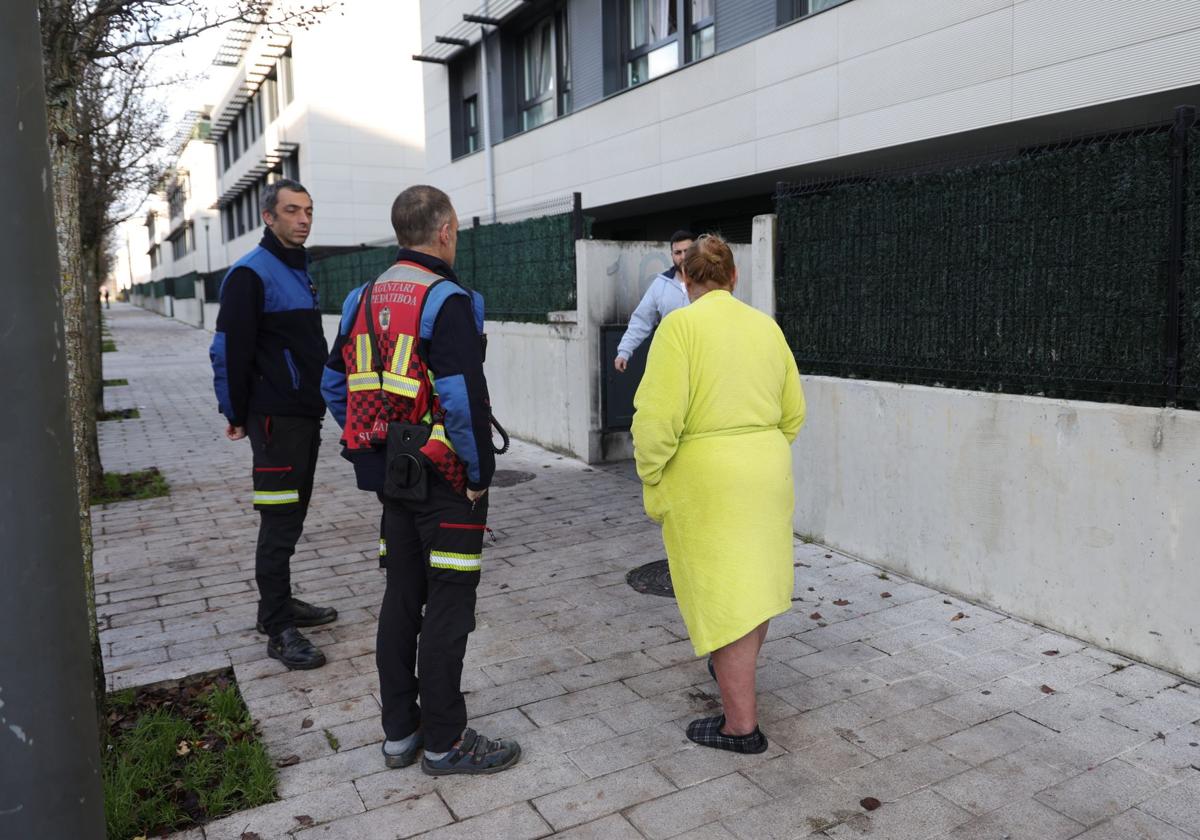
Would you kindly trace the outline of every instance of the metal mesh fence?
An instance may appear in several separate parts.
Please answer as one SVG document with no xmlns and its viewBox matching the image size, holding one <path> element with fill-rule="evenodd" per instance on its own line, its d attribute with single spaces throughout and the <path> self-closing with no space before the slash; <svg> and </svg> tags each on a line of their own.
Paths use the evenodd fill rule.
<svg viewBox="0 0 1200 840">
<path fill-rule="evenodd" d="M 1170 126 L 1154 126 L 1131 132 L 1017 151 L 933 171 L 885 172 L 833 182 L 781 186 L 778 195 L 777 315 L 803 372 L 1071 398 L 1151 403 L 1174 399 L 1168 373 L 1169 312 L 1165 264 L 1170 216 Z M 1185 349 L 1180 399 L 1196 399 L 1200 362 Z M 1200 321 L 1200 300 L 1191 297 L 1183 332 L 1194 334 Z M 1191 277 L 1200 277 L 1195 260 L 1200 239 L 1192 225 Z M 1200 213 L 1200 188 L 1192 177 L 1187 196 Z"/>
<path fill-rule="evenodd" d="M 483 294 L 487 319 L 545 323 L 549 312 L 576 308 L 575 238 L 590 231 L 590 220 L 583 219 L 576 199 L 569 197 L 499 213 L 494 224 L 479 224 L 477 220 L 460 220 L 455 271 L 465 285 Z M 343 300 L 353 289 L 378 276 L 391 265 L 397 248 L 384 246 L 331 256 L 313 263 L 309 272 L 319 292 L 323 312 L 340 313 Z"/>
</svg>

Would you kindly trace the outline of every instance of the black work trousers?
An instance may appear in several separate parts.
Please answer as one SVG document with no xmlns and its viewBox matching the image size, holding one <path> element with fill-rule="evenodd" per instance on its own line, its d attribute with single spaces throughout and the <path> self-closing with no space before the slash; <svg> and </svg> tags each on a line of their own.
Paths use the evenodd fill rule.
<svg viewBox="0 0 1200 840">
<path fill-rule="evenodd" d="M 466 726 L 467 716 L 460 683 L 467 638 L 475 626 L 475 606 L 487 510 L 487 494 L 474 505 L 438 478 L 433 477 L 427 502 L 397 502 L 383 497 L 383 539 L 381 563 L 386 570 L 386 587 L 379 618 L 376 654 L 381 690 L 383 727 L 388 740 L 399 740 L 422 728 L 425 748 L 436 753 L 449 750 Z"/>
<path fill-rule="evenodd" d="M 290 607 L 290 560 L 301 535 L 312 492 L 320 439 L 321 419 L 308 417 L 251 415 L 246 424 L 253 455 L 254 508 L 261 513 L 256 555 L 256 580 L 259 592 L 258 619 L 271 637 L 293 626 Z"/>
</svg>

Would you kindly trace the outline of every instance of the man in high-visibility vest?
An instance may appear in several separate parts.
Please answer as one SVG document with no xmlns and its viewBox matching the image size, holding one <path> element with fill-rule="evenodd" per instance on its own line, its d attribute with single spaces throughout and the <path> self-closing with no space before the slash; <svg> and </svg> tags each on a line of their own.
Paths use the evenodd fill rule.
<svg viewBox="0 0 1200 840">
<path fill-rule="evenodd" d="M 474 612 L 488 506 L 487 494 L 495 463 L 490 434 L 491 410 L 483 368 L 483 300 L 460 284 L 453 270 L 459 222 L 448 196 L 434 187 L 419 185 L 403 191 L 392 205 L 392 222 L 400 247 L 395 264 L 375 280 L 353 291 L 345 301 L 338 335 L 321 386 L 330 411 L 343 428 L 343 455 L 354 464 L 358 488 L 378 493 L 384 507 L 380 560 L 386 571 L 386 588 L 380 613 L 376 651 L 385 742 L 382 747 L 386 767 L 404 767 L 422 757 L 422 769 L 429 775 L 495 773 L 518 763 L 521 748 L 513 741 L 489 739 L 468 727 L 460 680 L 468 634 L 475 626 Z"/>
</svg>

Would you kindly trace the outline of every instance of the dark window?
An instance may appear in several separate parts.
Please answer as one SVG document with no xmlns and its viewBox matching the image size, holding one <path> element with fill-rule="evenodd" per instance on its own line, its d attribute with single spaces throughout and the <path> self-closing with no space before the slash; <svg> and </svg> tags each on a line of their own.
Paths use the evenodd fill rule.
<svg viewBox="0 0 1200 840">
<path fill-rule="evenodd" d="M 234 204 L 236 227 L 236 236 L 242 236 L 246 231 L 246 226 L 241 197 L 235 199 Z"/>
<path fill-rule="evenodd" d="M 228 242 L 236 237 L 235 228 L 234 209 L 231 203 L 222 208 L 223 234 L 223 241 Z"/>
<path fill-rule="evenodd" d="M 778 22 L 781 24 L 819 12 L 846 2 L 846 0 L 778 0 Z"/>
<path fill-rule="evenodd" d="M 463 112 L 462 116 L 464 137 L 464 154 L 468 154 L 478 150 L 480 146 L 479 131 L 478 97 L 473 95 L 463 100 Z"/>
<path fill-rule="evenodd" d="M 298 158 L 298 150 L 293 150 L 282 162 L 282 173 L 284 178 L 300 181 L 300 172 Z"/>
<path fill-rule="evenodd" d="M 457 158 L 476 151 L 482 147 L 481 129 L 483 117 L 480 101 L 479 45 L 464 50 L 449 66 L 449 95 L 451 106 L 449 110 L 451 143 L 451 158 Z"/>
<path fill-rule="evenodd" d="M 279 82 L 279 110 L 281 111 L 294 99 L 293 65 L 291 48 L 289 47 L 279 58 L 277 65 Z"/>
<path fill-rule="evenodd" d="M 231 162 L 230 155 L 229 140 L 227 132 L 220 140 L 220 151 L 222 167 L 221 166 L 222 172 L 229 169 Z"/>
</svg>

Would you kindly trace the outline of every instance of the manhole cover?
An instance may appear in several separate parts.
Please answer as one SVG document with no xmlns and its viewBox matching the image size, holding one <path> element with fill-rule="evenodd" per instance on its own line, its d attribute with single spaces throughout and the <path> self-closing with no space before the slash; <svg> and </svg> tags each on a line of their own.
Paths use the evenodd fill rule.
<svg viewBox="0 0 1200 840">
<path fill-rule="evenodd" d="M 509 487 L 526 482 L 535 478 L 535 474 L 523 471 L 509 470 L 498 470 L 494 472 L 491 485 L 501 487 Z"/>
<path fill-rule="evenodd" d="M 626 578 L 627 582 L 632 588 L 641 593 L 669 597 L 674 597 L 667 559 L 649 563 L 634 569 L 627 573 Z"/>
</svg>

